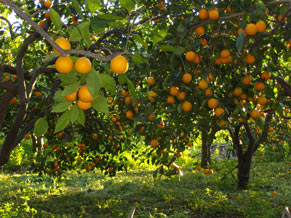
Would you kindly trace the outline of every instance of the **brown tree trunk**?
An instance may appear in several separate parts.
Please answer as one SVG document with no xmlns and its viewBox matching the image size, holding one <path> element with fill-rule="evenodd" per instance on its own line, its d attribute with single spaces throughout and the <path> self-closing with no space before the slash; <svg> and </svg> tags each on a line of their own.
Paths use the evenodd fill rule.
<svg viewBox="0 0 291 218">
<path fill-rule="evenodd" d="M 208 135 L 206 131 L 202 131 L 202 152 L 201 167 L 203 168 L 207 168 L 208 166 L 211 162 L 211 154 L 210 149 L 211 145 L 212 144 L 208 143 Z"/>
<path fill-rule="evenodd" d="M 240 190 L 244 190 L 248 188 L 250 176 L 251 165 L 253 153 L 249 152 L 245 152 L 243 155 L 238 158 L 238 189 Z M 253 145 L 248 145 L 251 146 Z"/>
</svg>

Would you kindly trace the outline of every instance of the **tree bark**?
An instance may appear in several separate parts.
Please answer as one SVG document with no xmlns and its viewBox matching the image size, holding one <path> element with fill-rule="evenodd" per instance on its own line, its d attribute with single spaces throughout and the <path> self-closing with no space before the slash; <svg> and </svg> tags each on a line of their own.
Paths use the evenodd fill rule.
<svg viewBox="0 0 291 218">
<path fill-rule="evenodd" d="M 246 153 L 241 157 L 243 158 L 238 158 L 238 187 L 236 187 L 240 190 L 244 190 L 248 188 L 250 176 L 251 163 L 252 159 L 252 154 L 250 153 Z"/>
<path fill-rule="evenodd" d="M 202 134 L 202 152 L 201 167 L 203 168 L 207 168 L 208 166 L 211 162 L 211 154 L 210 149 L 211 145 L 212 144 L 208 143 L 208 136 L 207 131 L 204 131 L 203 129 Z"/>
</svg>

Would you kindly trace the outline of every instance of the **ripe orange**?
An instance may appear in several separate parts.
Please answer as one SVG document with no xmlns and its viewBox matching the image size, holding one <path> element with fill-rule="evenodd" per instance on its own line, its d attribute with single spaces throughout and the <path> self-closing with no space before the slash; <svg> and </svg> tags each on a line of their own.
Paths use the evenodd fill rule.
<svg viewBox="0 0 291 218">
<path fill-rule="evenodd" d="M 201 26 L 200 26 L 195 29 L 195 33 L 198 35 L 203 35 L 205 31 L 203 27 Z"/>
<path fill-rule="evenodd" d="M 90 108 L 91 108 L 91 102 L 84 102 L 80 100 L 77 101 L 77 106 L 82 110 L 86 110 Z"/>
<path fill-rule="evenodd" d="M 255 87 L 256 90 L 260 91 L 264 90 L 265 85 L 264 84 L 263 82 L 256 82 Z"/>
<path fill-rule="evenodd" d="M 216 108 L 218 105 L 218 103 L 216 99 L 214 98 L 210 98 L 208 101 L 208 107 L 212 109 Z"/>
<path fill-rule="evenodd" d="M 239 96 L 241 95 L 243 91 L 242 88 L 238 87 L 236 87 L 233 91 L 233 95 L 238 97 Z"/>
<path fill-rule="evenodd" d="M 98 134 L 97 133 L 93 133 L 92 138 L 95 140 L 99 139 L 98 138 Z"/>
<path fill-rule="evenodd" d="M 188 62 L 194 62 L 194 61 L 196 54 L 194 51 L 188 51 L 187 53 L 186 51 L 185 57 Z"/>
<path fill-rule="evenodd" d="M 205 175 L 209 174 L 209 170 L 207 169 L 205 169 L 204 172 Z"/>
<path fill-rule="evenodd" d="M 242 81 L 243 85 L 247 86 L 251 83 L 252 79 L 251 77 L 247 75 L 247 76 L 244 77 Z"/>
<path fill-rule="evenodd" d="M 170 95 L 175 96 L 177 96 L 179 94 L 179 90 L 178 87 L 172 86 L 169 91 Z"/>
<path fill-rule="evenodd" d="M 78 59 L 75 63 L 75 67 L 76 71 L 82 74 L 86 74 L 91 71 L 91 67 L 92 67 L 91 61 L 87 58 L 86 57 L 82 57 Z"/>
<path fill-rule="evenodd" d="M 44 23 L 43 19 L 41 22 L 40 20 L 39 26 L 42 27 Z"/>
<path fill-rule="evenodd" d="M 152 113 L 148 116 L 148 120 L 151 121 L 152 121 L 155 116 L 155 115 L 156 114 Z"/>
<path fill-rule="evenodd" d="M 155 148 L 158 146 L 158 141 L 156 139 L 152 139 L 154 140 L 150 140 L 152 141 L 150 142 L 152 147 Z"/>
<path fill-rule="evenodd" d="M 192 75 L 189 73 L 185 73 L 182 78 L 183 82 L 186 83 L 190 83 L 192 80 Z"/>
<path fill-rule="evenodd" d="M 192 107 L 192 105 L 189 101 L 185 101 L 182 105 L 182 109 L 184 112 L 188 112 L 191 111 Z"/>
<path fill-rule="evenodd" d="M 259 111 L 255 110 L 253 110 L 253 112 L 252 110 L 250 114 L 253 119 L 255 119 L 259 117 L 260 115 Z"/>
<path fill-rule="evenodd" d="M 184 92 L 179 92 L 178 97 L 177 95 L 178 100 L 184 100 L 186 96 L 186 93 Z"/>
<path fill-rule="evenodd" d="M 240 97 L 241 100 L 245 100 L 249 97 L 245 94 L 241 94 Z"/>
<path fill-rule="evenodd" d="M 219 122 L 219 126 L 220 128 L 227 127 L 228 123 L 224 120 L 220 120 Z"/>
<path fill-rule="evenodd" d="M 239 36 L 244 30 L 241 28 L 239 28 L 237 32 Z"/>
<path fill-rule="evenodd" d="M 251 36 L 256 34 L 257 32 L 257 26 L 255 24 L 251 23 L 249 24 L 247 24 L 245 30 L 247 34 Z"/>
<path fill-rule="evenodd" d="M 126 58 L 122 56 L 117 56 L 111 60 L 110 67 L 111 72 L 119 74 L 125 74 L 123 73 L 127 72 L 129 66 L 128 62 Z"/>
<path fill-rule="evenodd" d="M 125 103 L 129 105 L 130 104 L 132 103 L 132 98 L 130 96 L 126 96 L 128 97 L 125 97 Z"/>
<path fill-rule="evenodd" d="M 245 62 L 248 64 L 254 64 L 255 60 L 255 57 L 253 55 L 249 54 L 245 57 Z"/>
<path fill-rule="evenodd" d="M 227 58 L 220 58 L 222 63 L 224 64 L 228 64 L 232 62 L 233 59 L 232 56 L 229 55 Z"/>
<path fill-rule="evenodd" d="M 213 174 L 213 170 L 211 169 L 209 169 L 208 174 Z"/>
<path fill-rule="evenodd" d="M 200 82 L 199 80 L 198 87 L 203 90 L 207 88 L 208 88 L 208 84 L 205 80 L 201 80 Z"/>
<path fill-rule="evenodd" d="M 265 96 L 260 96 L 257 101 L 258 104 L 263 105 L 267 104 L 268 100 Z"/>
<path fill-rule="evenodd" d="M 198 166 L 195 168 L 199 171 L 201 171 L 202 168 L 199 166 Z"/>
<path fill-rule="evenodd" d="M 52 6 L 52 2 L 50 0 L 46 0 L 44 3 L 44 6 L 48 8 L 50 8 Z"/>
<path fill-rule="evenodd" d="M 207 40 L 205 39 L 200 38 L 200 42 L 202 46 L 206 46 L 207 44 Z"/>
<path fill-rule="evenodd" d="M 63 37 L 62 37 L 60 38 L 59 38 L 55 40 L 56 44 L 60 45 L 58 46 L 60 47 L 64 50 L 68 50 L 71 49 L 71 45 L 69 41 L 67 41 L 69 40 Z M 60 54 L 54 47 L 53 50 L 57 55 L 61 55 Z"/>
<path fill-rule="evenodd" d="M 198 15 L 201 20 L 204 20 L 208 18 L 208 11 L 206 9 L 202 9 L 199 11 L 199 15 Z"/>
<path fill-rule="evenodd" d="M 15 104 L 17 101 L 18 100 L 14 97 L 10 100 L 10 104 Z"/>
<path fill-rule="evenodd" d="M 275 192 L 272 192 L 272 195 L 277 195 L 277 192 L 273 191 Z"/>
<path fill-rule="evenodd" d="M 72 102 L 76 100 L 77 92 L 79 90 L 77 90 L 71 94 L 67 96 L 65 96 L 65 97 L 67 101 L 71 101 Z"/>
<path fill-rule="evenodd" d="M 108 170 L 109 173 L 111 173 L 115 170 L 114 169 L 113 167 L 109 167 Z"/>
<path fill-rule="evenodd" d="M 261 74 L 261 78 L 266 80 L 270 79 L 271 76 L 270 75 L 268 72 L 264 72 Z"/>
<path fill-rule="evenodd" d="M 148 99 L 152 102 L 154 102 L 155 101 L 155 97 L 157 97 L 157 93 L 153 91 L 150 91 L 148 94 Z"/>
<path fill-rule="evenodd" d="M 217 58 L 216 60 L 215 58 L 215 64 L 217 65 L 221 65 L 222 63 L 222 62 L 221 58 Z"/>
<path fill-rule="evenodd" d="M 154 77 L 149 77 L 147 80 L 147 84 L 150 86 L 154 85 L 155 84 L 155 80 Z"/>
<path fill-rule="evenodd" d="M 209 18 L 212 20 L 217 20 L 219 17 L 219 11 L 215 8 L 216 9 L 212 9 L 208 11 L 209 15 Z"/>
<path fill-rule="evenodd" d="M 197 64 L 199 64 L 201 62 L 202 58 L 201 56 L 196 55 L 194 59 L 194 63 Z"/>
<path fill-rule="evenodd" d="M 27 140 L 31 138 L 31 135 L 30 134 L 26 134 L 25 137 Z"/>
<path fill-rule="evenodd" d="M 219 116 L 224 115 L 225 112 L 223 108 L 216 108 L 215 111 L 215 116 L 217 117 L 221 117 Z"/>
<path fill-rule="evenodd" d="M 209 88 L 205 90 L 205 95 L 207 96 L 211 96 L 213 93 L 211 89 Z"/>
<path fill-rule="evenodd" d="M 263 21 L 261 20 L 256 23 L 257 31 L 258 32 L 264 32 L 266 29 L 266 23 Z"/>
<path fill-rule="evenodd" d="M 79 90 L 78 95 L 78 96 L 81 101 L 86 102 L 92 102 L 94 100 L 91 94 L 90 93 L 88 88 L 87 85 L 82 86 Z"/>
<path fill-rule="evenodd" d="M 128 119 L 132 119 L 134 115 L 132 111 L 130 110 L 126 112 L 126 118 Z"/>
<path fill-rule="evenodd" d="M 227 58 L 230 54 L 228 50 L 222 50 L 220 54 L 221 58 Z"/>
<path fill-rule="evenodd" d="M 168 96 L 167 99 L 167 103 L 172 104 L 176 103 L 175 102 L 175 98 L 172 96 Z"/>
<path fill-rule="evenodd" d="M 44 16 L 47 20 L 50 19 L 50 14 L 51 13 L 47 12 L 43 14 L 45 15 Z"/>
<path fill-rule="evenodd" d="M 65 74 L 70 73 L 73 69 L 74 64 L 73 63 L 72 59 L 68 56 L 62 56 L 58 57 L 55 63 L 56 70 L 60 73 Z"/>
</svg>

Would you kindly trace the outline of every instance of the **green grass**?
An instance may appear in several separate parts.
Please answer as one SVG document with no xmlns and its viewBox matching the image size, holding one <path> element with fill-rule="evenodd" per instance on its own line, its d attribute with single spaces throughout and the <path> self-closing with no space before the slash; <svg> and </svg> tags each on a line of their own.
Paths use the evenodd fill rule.
<svg viewBox="0 0 291 218">
<path fill-rule="evenodd" d="M 144 170 L 139 170 L 127 173 L 120 173 L 115 177 L 104 176 L 97 172 L 79 174 L 75 172 L 67 172 L 64 178 L 58 181 L 51 178 L 28 174 L 0 174 L 0 217 L 99 217 L 104 218 L 127 217 L 132 207 L 136 206 L 135 218 L 162 217 L 180 218 L 191 217 L 262 217 L 267 218 L 280 217 L 284 206 L 290 206 L 291 182 L 291 166 L 288 162 L 264 163 L 258 161 L 253 164 L 250 187 L 248 191 L 236 191 L 236 181 L 229 174 L 224 180 L 220 180 L 235 163 L 231 161 L 225 163 L 215 163 L 213 175 L 207 175 L 189 168 L 184 170 L 184 177 L 175 176 L 171 178 L 163 177 L 154 179 L 151 172 Z M 277 191 L 277 195 L 272 195 L 273 191 Z"/>
</svg>

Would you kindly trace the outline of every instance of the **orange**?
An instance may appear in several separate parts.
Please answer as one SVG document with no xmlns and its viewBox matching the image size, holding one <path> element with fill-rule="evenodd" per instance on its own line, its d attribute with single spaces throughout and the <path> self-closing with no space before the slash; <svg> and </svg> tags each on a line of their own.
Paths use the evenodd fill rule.
<svg viewBox="0 0 291 218">
<path fill-rule="evenodd" d="M 228 123 L 224 120 L 220 120 L 219 122 L 219 126 L 220 128 L 227 127 Z"/>
<path fill-rule="evenodd" d="M 150 143 L 152 147 L 156 148 L 158 145 L 158 141 L 155 139 L 153 139 L 153 141 L 152 139 Z"/>
<path fill-rule="evenodd" d="M 14 97 L 10 100 L 10 104 L 15 104 L 17 101 L 18 100 Z"/>
<path fill-rule="evenodd" d="M 98 134 L 97 133 L 93 133 L 92 138 L 95 140 L 99 139 L 98 138 Z"/>
<path fill-rule="evenodd" d="M 175 96 L 177 96 L 179 94 L 179 90 L 178 87 L 172 86 L 169 91 L 170 95 Z"/>
<path fill-rule="evenodd" d="M 78 95 L 78 96 L 81 101 L 86 102 L 92 102 L 94 100 L 91 94 L 90 93 L 88 88 L 87 85 L 82 86 L 79 90 Z"/>
<path fill-rule="evenodd" d="M 205 169 L 204 172 L 205 175 L 209 174 L 209 170 L 207 169 Z"/>
<path fill-rule="evenodd" d="M 199 64 L 201 62 L 202 58 L 201 56 L 196 55 L 194 59 L 194 63 L 197 64 Z"/>
<path fill-rule="evenodd" d="M 253 55 L 249 54 L 245 57 L 245 62 L 248 64 L 254 64 L 255 60 L 255 57 Z"/>
<path fill-rule="evenodd" d="M 130 104 L 132 103 L 132 98 L 128 96 L 126 97 L 125 98 L 125 103 L 129 105 Z"/>
<path fill-rule="evenodd" d="M 277 192 L 273 191 L 275 192 L 272 192 L 272 195 L 277 195 Z"/>
<path fill-rule="evenodd" d="M 111 72 L 119 74 L 125 74 L 123 73 L 127 72 L 129 66 L 128 62 L 126 58 L 122 56 L 117 56 L 111 60 L 110 67 Z"/>
<path fill-rule="evenodd" d="M 211 20 L 217 20 L 219 17 L 219 13 L 217 9 L 215 8 L 216 9 L 212 9 L 208 11 L 209 17 Z"/>
<path fill-rule="evenodd" d="M 151 121 L 152 121 L 155 116 L 155 115 L 156 114 L 152 113 L 148 116 L 148 120 Z"/>
<path fill-rule="evenodd" d="M 52 6 L 52 2 L 50 0 L 46 0 L 44 3 L 44 6 L 48 8 L 50 8 Z"/>
<path fill-rule="evenodd" d="M 208 88 L 208 84 L 205 80 L 201 80 L 200 82 L 199 80 L 198 87 L 203 90 L 207 88 Z"/>
<path fill-rule="evenodd" d="M 200 38 L 200 42 L 202 46 L 206 46 L 207 44 L 207 40 L 205 39 Z"/>
<path fill-rule="evenodd" d="M 251 36 L 256 34 L 257 32 L 257 26 L 255 24 L 251 23 L 249 24 L 247 24 L 245 30 L 248 36 L 249 34 Z"/>
<path fill-rule="evenodd" d="M 182 78 L 183 82 L 186 83 L 190 83 L 192 80 L 192 75 L 189 73 L 185 73 Z"/>
<path fill-rule="evenodd" d="M 126 112 L 126 118 L 128 119 L 132 119 L 133 117 L 133 112 L 130 110 Z"/>
<path fill-rule="evenodd" d="M 65 97 L 67 101 L 71 101 L 72 102 L 76 100 L 77 92 L 79 90 L 74 91 L 72 94 L 65 96 Z"/>
<path fill-rule="evenodd" d="M 60 45 L 58 46 L 60 47 L 64 50 L 68 50 L 71 49 L 71 45 L 69 41 L 67 41 L 69 40 L 63 37 L 62 37 L 60 38 L 59 38 L 55 40 L 56 44 Z M 61 55 L 60 54 L 54 47 L 53 50 L 57 55 Z"/>
<path fill-rule="evenodd" d="M 221 58 L 227 58 L 230 54 L 228 50 L 222 50 L 220 54 Z"/>
<path fill-rule="evenodd" d="M 75 67 L 76 71 L 82 74 L 86 74 L 91 71 L 91 67 L 92 67 L 91 61 L 87 58 L 86 57 L 82 57 L 78 59 L 75 63 Z"/>
<path fill-rule="evenodd" d="M 213 170 L 211 169 L 209 169 L 208 174 L 213 174 Z"/>
<path fill-rule="evenodd" d="M 212 109 L 216 108 L 218 105 L 218 103 L 216 99 L 214 98 L 210 98 L 208 101 L 208 107 Z"/>
<path fill-rule="evenodd" d="M 217 65 L 221 65 L 222 63 L 222 62 L 221 58 L 217 58 L 216 60 L 215 58 L 215 64 Z"/>
<path fill-rule="evenodd" d="M 205 90 L 205 95 L 207 96 L 211 96 L 213 94 L 212 90 L 208 88 L 208 89 Z"/>
<path fill-rule="evenodd" d="M 199 171 L 201 171 L 202 168 L 199 166 L 198 166 L 195 168 Z"/>
<path fill-rule="evenodd" d="M 44 23 L 44 21 L 40 21 L 39 26 L 42 27 Z"/>
<path fill-rule="evenodd" d="M 244 30 L 241 28 L 239 28 L 237 32 L 239 36 Z"/>
<path fill-rule="evenodd" d="M 243 91 L 242 88 L 238 87 L 236 87 L 233 91 L 233 95 L 238 97 L 239 96 L 241 95 Z"/>
<path fill-rule="evenodd" d="M 255 119 L 259 117 L 260 115 L 259 111 L 255 110 L 253 110 L 253 112 L 252 110 L 250 114 L 253 119 Z"/>
<path fill-rule="evenodd" d="M 201 20 L 206 20 L 208 17 L 208 11 L 206 9 L 202 9 L 199 11 L 199 15 L 198 15 Z"/>
<path fill-rule="evenodd" d="M 264 32 L 266 29 L 266 23 L 263 21 L 261 20 L 256 23 L 257 31 L 258 32 Z"/>
<path fill-rule="evenodd" d="M 184 92 L 179 92 L 178 97 L 177 95 L 178 100 L 184 100 L 186 96 L 186 93 Z"/>
<path fill-rule="evenodd" d="M 207 83 L 213 80 L 213 76 L 210 72 L 207 76 L 207 78 L 205 80 Z"/>
<path fill-rule="evenodd" d="M 153 77 L 149 77 L 147 80 L 147 84 L 150 86 L 154 85 L 155 83 L 155 79 Z"/>
<path fill-rule="evenodd" d="M 27 140 L 31 138 L 31 135 L 30 134 L 26 134 L 25 137 Z"/>
<path fill-rule="evenodd" d="M 77 106 L 82 110 L 86 110 L 90 108 L 91 108 L 91 102 L 84 102 L 80 100 L 77 101 Z"/>
<path fill-rule="evenodd" d="M 188 62 L 194 62 L 194 61 L 196 54 L 194 51 L 188 51 L 187 53 L 186 51 L 185 57 Z"/>
<path fill-rule="evenodd" d="M 260 96 L 257 101 L 258 104 L 263 105 L 267 104 L 268 100 L 265 96 Z"/>
<path fill-rule="evenodd" d="M 175 102 L 175 98 L 172 96 L 168 96 L 167 99 L 167 103 L 172 104 L 176 103 Z"/>
<path fill-rule="evenodd" d="M 232 62 L 232 56 L 229 55 L 227 58 L 221 58 L 222 63 L 224 64 L 228 64 Z"/>
<path fill-rule="evenodd" d="M 244 77 L 242 81 L 243 85 L 248 86 L 251 82 L 252 81 L 251 77 L 247 75 L 247 76 Z"/>
<path fill-rule="evenodd" d="M 245 94 L 241 94 L 240 97 L 241 100 L 246 100 L 248 96 Z"/>
<path fill-rule="evenodd" d="M 260 91 L 264 90 L 265 85 L 264 84 L 263 82 L 256 82 L 255 87 L 256 90 Z"/>
<path fill-rule="evenodd" d="M 45 15 L 44 16 L 47 20 L 50 19 L 50 14 L 51 13 L 47 12 L 43 14 Z"/>
<path fill-rule="evenodd" d="M 195 33 L 198 35 L 203 35 L 204 33 L 205 32 L 203 27 L 201 26 L 200 26 L 195 29 Z"/>
<path fill-rule="evenodd" d="M 62 57 L 58 57 L 55 63 L 56 70 L 60 73 L 65 74 L 69 73 L 73 70 L 73 66 L 74 66 L 73 62 L 71 58 L 67 56 L 60 56 Z"/>
<path fill-rule="evenodd" d="M 270 74 L 268 72 L 264 72 L 261 74 L 261 78 L 266 80 L 270 79 Z"/>
<path fill-rule="evenodd" d="M 192 107 L 192 105 L 189 101 L 185 101 L 182 105 L 182 109 L 184 112 L 188 112 L 191 111 Z"/>
<path fill-rule="evenodd" d="M 152 102 L 154 102 L 155 101 L 155 97 L 157 97 L 157 93 L 153 91 L 150 91 L 148 94 L 148 99 Z"/>
<path fill-rule="evenodd" d="M 220 117 L 220 116 L 225 114 L 225 112 L 223 108 L 216 108 L 215 111 L 215 115 L 216 117 Z"/>
</svg>

